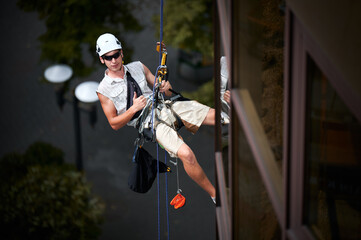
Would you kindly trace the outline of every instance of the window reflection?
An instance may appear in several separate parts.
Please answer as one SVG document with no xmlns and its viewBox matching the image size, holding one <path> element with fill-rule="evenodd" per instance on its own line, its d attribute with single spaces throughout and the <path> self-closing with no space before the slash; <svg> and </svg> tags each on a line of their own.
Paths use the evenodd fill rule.
<svg viewBox="0 0 361 240">
<path fill-rule="evenodd" d="M 320 70 L 310 57 L 308 58 L 307 75 L 308 91 L 306 134 L 305 184 L 304 211 L 304 223 L 308 226 L 317 239 L 361 239 L 361 135 L 361 125 L 345 105 L 330 84 L 327 78 Z"/>
<path fill-rule="evenodd" d="M 238 145 L 236 150 L 238 155 L 237 172 L 238 213 L 238 221 L 236 227 L 236 237 L 233 239 L 261 239 L 266 240 L 277 239 L 281 239 L 281 233 L 280 226 L 278 222 L 267 191 L 263 182 L 251 150 L 238 119 L 233 119 L 235 125 L 237 125 L 237 137 Z"/>
<path fill-rule="evenodd" d="M 234 45 L 232 49 L 232 89 L 246 90 L 249 94 L 265 133 L 279 168 L 282 166 L 282 150 L 283 104 L 283 50 L 284 16 L 280 8 L 282 0 L 242 0 L 233 2 L 233 14 L 232 29 Z M 232 156 L 236 157 L 231 168 L 234 168 L 234 189 L 236 198 L 234 207 L 235 223 L 234 239 L 281 239 L 281 233 L 275 213 L 263 181 L 247 140 L 244 135 L 238 114 L 232 111 Z"/>
<path fill-rule="evenodd" d="M 277 161 L 282 162 L 282 141 L 283 137 L 282 133 L 283 119 L 283 60 L 284 44 L 283 40 L 284 32 L 284 16 L 281 8 L 283 1 L 265 0 L 244 0 L 240 1 L 235 1 L 236 16 L 235 27 L 236 38 L 235 55 L 235 69 L 234 82 L 232 86 L 241 89 L 247 89 L 250 93 L 253 100 L 272 149 Z"/>
</svg>

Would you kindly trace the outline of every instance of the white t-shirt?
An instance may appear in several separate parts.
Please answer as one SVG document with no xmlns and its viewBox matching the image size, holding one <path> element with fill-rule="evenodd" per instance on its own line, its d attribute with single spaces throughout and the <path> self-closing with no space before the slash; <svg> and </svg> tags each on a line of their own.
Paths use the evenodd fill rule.
<svg viewBox="0 0 361 240">
<path fill-rule="evenodd" d="M 105 71 L 104 77 L 100 83 L 98 87 L 97 92 L 101 94 L 110 99 L 113 103 L 117 111 L 117 114 L 120 115 L 126 111 L 127 99 L 127 79 L 126 73 L 129 72 L 134 79 L 138 84 L 144 96 L 147 97 L 151 95 L 153 91 L 149 87 L 145 76 L 143 64 L 139 61 L 137 61 L 124 65 L 124 79 L 120 78 L 112 78 L 107 75 L 108 70 Z M 128 122 L 128 126 L 129 125 L 133 127 L 137 119 Z"/>
</svg>

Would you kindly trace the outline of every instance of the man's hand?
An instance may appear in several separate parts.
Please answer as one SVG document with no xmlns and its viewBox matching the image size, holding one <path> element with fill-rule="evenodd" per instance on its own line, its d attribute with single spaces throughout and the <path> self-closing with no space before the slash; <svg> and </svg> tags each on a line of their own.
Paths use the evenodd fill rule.
<svg viewBox="0 0 361 240">
<path fill-rule="evenodd" d="M 163 41 L 161 45 L 162 47 L 161 51 L 166 51 L 166 45 L 164 43 Z M 158 41 L 157 44 L 156 50 L 159 52 L 160 50 L 160 44 Z"/>
<path fill-rule="evenodd" d="M 138 111 L 143 109 L 146 105 L 147 100 L 146 99 L 143 95 L 142 95 L 138 97 L 137 96 L 136 92 L 134 92 L 133 100 L 133 104 L 132 107 L 136 109 L 135 110 L 137 113 Z"/>
<path fill-rule="evenodd" d="M 171 87 L 170 83 L 168 81 L 164 81 L 164 79 L 161 83 L 159 90 L 161 92 L 167 92 Z"/>
<path fill-rule="evenodd" d="M 173 94 L 168 90 L 172 88 L 171 83 L 170 85 L 169 81 L 165 81 L 163 80 L 160 85 L 159 87 L 159 91 L 162 93 L 165 93 L 166 96 L 170 96 Z"/>
<path fill-rule="evenodd" d="M 225 101 L 226 101 L 229 105 L 231 100 L 230 91 L 228 90 L 226 90 L 223 97 Z"/>
</svg>

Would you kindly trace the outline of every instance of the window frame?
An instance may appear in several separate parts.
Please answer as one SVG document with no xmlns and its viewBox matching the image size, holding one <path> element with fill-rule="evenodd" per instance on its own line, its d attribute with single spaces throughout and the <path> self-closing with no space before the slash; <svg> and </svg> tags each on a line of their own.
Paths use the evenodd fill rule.
<svg viewBox="0 0 361 240">
<path fill-rule="evenodd" d="M 302 24 L 293 14 L 291 9 L 287 8 L 286 34 L 285 39 L 286 44 L 285 49 L 285 78 L 284 83 L 285 93 L 284 144 L 284 168 L 285 176 L 284 187 L 286 195 L 285 216 L 287 231 L 287 237 L 290 239 L 316 239 L 307 226 L 303 224 L 303 211 L 305 164 L 306 118 L 307 96 L 307 56 L 310 56 L 327 78 L 332 86 L 336 91 L 349 109 L 360 121 L 361 115 L 359 104 L 360 102 L 357 96 L 327 57 L 320 46 L 314 41 Z"/>
</svg>

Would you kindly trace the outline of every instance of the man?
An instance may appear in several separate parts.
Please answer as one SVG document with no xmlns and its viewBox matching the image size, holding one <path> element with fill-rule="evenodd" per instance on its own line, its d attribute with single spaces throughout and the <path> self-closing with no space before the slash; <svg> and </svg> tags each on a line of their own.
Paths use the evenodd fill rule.
<svg viewBox="0 0 361 240">
<path fill-rule="evenodd" d="M 123 65 L 123 53 L 121 44 L 114 35 L 107 33 L 102 35 L 97 39 L 96 48 L 101 63 L 107 66 L 104 77 L 98 87 L 97 92 L 101 105 L 111 127 L 116 131 L 126 125 L 136 127 L 139 114 L 147 104 L 147 100 L 152 95 L 152 91 L 149 86 L 153 86 L 155 77 L 147 67 L 139 61 Z M 201 125 L 215 125 L 215 110 L 210 108 L 195 101 L 177 101 L 169 108 L 157 109 L 156 114 L 159 120 L 155 124 L 156 138 L 157 142 L 165 148 L 171 156 L 175 156 L 182 160 L 184 168 L 188 175 L 201 187 L 207 192 L 214 201 L 216 194 L 215 189 L 199 164 L 193 152 L 178 134 L 171 126 L 176 120 L 175 114 L 179 117 L 186 128 L 194 134 Z M 167 96 L 171 96 L 171 84 L 167 81 L 162 81 L 158 90 Z M 137 88 L 140 88 L 141 92 L 136 93 Z"/>
<path fill-rule="evenodd" d="M 221 96 L 221 100 L 222 112 L 228 116 L 229 112 L 229 105 L 231 100 L 230 91 L 228 90 L 226 90 L 228 85 L 228 81 L 229 79 L 228 75 L 227 60 L 225 56 L 222 56 L 220 60 L 220 65 L 221 87 L 221 92 L 220 90 Z"/>
</svg>

